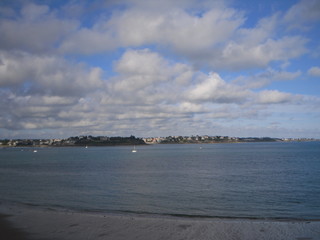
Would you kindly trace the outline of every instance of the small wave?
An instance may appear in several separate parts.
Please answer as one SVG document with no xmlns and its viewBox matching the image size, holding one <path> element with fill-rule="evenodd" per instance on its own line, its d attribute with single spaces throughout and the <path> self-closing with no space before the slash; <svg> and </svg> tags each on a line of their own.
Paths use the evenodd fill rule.
<svg viewBox="0 0 320 240">
<path fill-rule="evenodd" d="M 107 214 L 110 215 L 138 216 L 156 218 L 177 218 L 192 219 L 215 220 L 213 219 L 222 220 L 242 220 L 265 221 L 276 221 L 283 222 L 287 221 L 308 222 L 316 222 L 320 221 L 320 219 L 316 218 L 305 218 L 275 217 L 263 217 L 241 216 L 231 216 L 196 214 L 172 213 L 165 213 L 144 211 L 122 210 L 95 209 L 68 207 L 55 204 L 46 205 L 42 204 L 38 204 L 26 202 L 22 202 L 2 200 L 0 202 L 1 205 L 13 206 L 17 206 L 23 208 L 31 208 L 40 209 L 48 211 L 61 212 L 73 212 L 94 214 L 103 215 Z"/>
<path fill-rule="evenodd" d="M 153 217 L 158 218 L 156 217 L 175 218 L 200 219 L 208 219 L 214 220 L 212 219 L 227 220 L 246 220 L 267 221 L 320 221 L 320 219 L 300 218 L 292 218 L 268 217 L 264 217 L 240 216 L 222 216 L 192 214 L 174 213 L 164 213 L 154 212 L 142 211 L 122 210 L 118 210 L 92 209 L 81 210 L 81 212 L 104 214 L 108 214 L 131 215 L 136 215 L 140 216 Z"/>
</svg>

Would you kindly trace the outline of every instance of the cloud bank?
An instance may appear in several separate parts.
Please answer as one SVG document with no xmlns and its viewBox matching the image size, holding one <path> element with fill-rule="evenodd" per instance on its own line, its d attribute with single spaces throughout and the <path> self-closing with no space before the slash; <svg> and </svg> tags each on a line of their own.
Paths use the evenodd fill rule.
<svg viewBox="0 0 320 240">
<path fill-rule="evenodd" d="M 59 5 L 31 3 L 24 3 L 19 7 L 9 3 L 0 5 L 1 20 L 0 25 L 0 84 L 1 110 L 0 121 L 1 137 L 66 137 L 72 135 L 120 135 L 155 136 L 196 134 L 246 136 L 320 137 L 319 124 L 319 96 L 297 91 L 290 88 L 308 76 L 319 77 L 319 68 L 313 63 L 304 70 L 291 65 L 311 54 L 310 44 L 314 41 L 306 32 L 312 32 L 315 24 L 319 22 L 319 7 L 317 1 L 300 1 L 283 11 L 272 12 L 257 20 L 249 27 L 247 12 L 221 1 L 202 1 L 200 5 L 190 0 L 152 2 L 148 1 L 90 2 L 83 1 L 76 5 L 71 1 Z"/>
</svg>

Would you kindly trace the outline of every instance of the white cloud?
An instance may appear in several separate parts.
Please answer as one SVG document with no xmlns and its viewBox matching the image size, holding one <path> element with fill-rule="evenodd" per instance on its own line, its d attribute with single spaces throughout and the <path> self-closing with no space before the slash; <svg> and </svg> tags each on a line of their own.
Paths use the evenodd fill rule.
<svg viewBox="0 0 320 240">
<path fill-rule="evenodd" d="M 84 67 L 80 65 L 74 65 L 58 57 L 37 56 L 24 53 L 14 54 L 2 53 L 2 64 L 0 68 L 0 78 L 4 87 L 0 93 L 3 103 L 0 108 L 1 112 L 6 112 L 0 118 L 0 127 L 10 129 L 38 129 L 71 128 L 79 134 L 87 132 L 92 134 L 102 132 L 107 135 L 114 133 L 132 134 L 130 130 L 134 124 L 135 131 L 144 134 L 156 130 L 169 132 L 173 129 L 183 131 L 183 127 L 194 125 L 196 122 L 203 125 L 198 130 L 205 131 L 206 126 L 212 126 L 212 121 L 233 121 L 256 118 L 266 110 L 269 104 L 285 105 L 290 104 L 295 104 L 297 97 L 290 94 L 277 91 L 263 91 L 255 93 L 244 87 L 232 82 L 228 83 L 216 73 L 207 74 L 194 70 L 188 65 L 169 61 L 157 53 L 148 49 L 138 50 L 131 49 L 126 51 L 114 65 L 116 76 L 103 82 L 101 69 Z M 274 72 L 273 76 L 280 76 L 284 78 L 291 78 L 295 74 Z M 26 78 L 30 80 L 29 87 L 26 83 Z"/>
<path fill-rule="evenodd" d="M 167 62 L 158 54 L 147 49 L 142 50 L 127 50 L 116 65 L 114 69 L 118 72 L 129 76 L 136 75 L 150 76 L 154 77 L 159 76 L 162 74 L 166 75 L 166 71 L 169 67 Z M 149 79 L 152 81 L 156 81 L 158 79 Z"/>
<path fill-rule="evenodd" d="M 295 58 L 304 54 L 307 50 L 304 45 L 306 44 L 307 40 L 301 37 L 283 37 L 283 38 L 276 40 L 269 38 L 264 41 L 254 45 L 250 45 L 250 39 L 247 39 L 248 43 L 245 41 L 241 43 L 236 42 L 232 41 L 227 44 L 218 57 L 212 58 L 211 63 L 214 66 L 221 68 L 237 70 L 258 67 L 266 67 L 270 62 L 277 61 L 286 61 L 290 59 Z"/>
<path fill-rule="evenodd" d="M 66 19 L 60 19 L 52 13 L 46 5 L 41 5 L 27 4 L 21 8 L 21 18 L 18 13 L 16 18 L 1 19 L 0 24 L 0 32 L 2 33 L 0 39 L 0 49 L 4 49 L 8 50 L 10 49 L 14 50 L 18 49 L 30 52 L 44 52 L 53 51 L 56 45 L 69 33 L 77 29 L 78 22 Z"/>
<path fill-rule="evenodd" d="M 199 1 L 189 0 L 177 0 L 173 1 L 169 0 L 164 0 L 155 2 L 147 0 L 118 0 L 114 2 L 117 2 L 124 3 L 130 6 L 138 8 L 142 8 L 151 11 L 149 10 L 165 12 L 171 9 L 176 8 L 189 9 L 193 9 L 193 11 L 201 11 L 205 10 L 214 6 L 225 6 L 225 1 L 223 0 L 203 0 Z"/>
<path fill-rule="evenodd" d="M 32 21 L 35 20 L 43 18 L 49 11 L 49 7 L 45 5 L 36 5 L 31 3 L 24 6 L 21 11 L 21 15 L 22 15 L 24 19 Z"/>
<path fill-rule="evenodd" d="M 186 97 L 191 100 L 196 101 L 205 102 L 228 103 L 241 103 L 246 100 L 246 99 L 250 94 L 250 92 L 235 85 L 229 84 L 222 80 L 220 76 L 216 73 L 212 73 L 201 82 L 192 86 L 188 92 L 186 93 Z"/>
<path fill-rule="evenodd" d="M 178 105 L 177 109 L 179 109 L 178 113 L 179 112 L 186 113 L 190 113 L 192 114 L 197 113 L 201 113 L 208 112 L 209 110 L 209 109 L 205 107 L 201 104 L 194 103 L 190 102 L 182 102 Z"/>
<path fill-rule="evenodd" d="M 0 24 L 0 31 L 4 33 L 0 39 L 0 46 L 4 49 L 18 49 L 30 52 L 51 52 L 83 54 L 92 54 L 111 51 L 123 47 L 142 47 L 146 45 L 154 45 L 159 48 L 164 47 L 195 65 L 199 67 L 208 66 L 216 71 L 222 68 L 235 70 L 240 69 L 247 69 L 266 66 L 274 61 L 286 61 L 299 56 L 307 51 L 305 47 L 307 39 L 300 36 L 287 36 L 283 34 L 278 36 L 277 32 L 282 22 L 282 15 L 278 13 L 260 20 L 253 28 L 244 28 L 245 18 L 243 13 L 220 3 L 211 4 L 207 1 L 201 4 L 198 11 L 190 11 L 190 6 L 195 7 L 194 1 L 182 1 L 171 3 L 167 1 L 159 3 L 158 9 L 155 4 L 141 4 L 141 2 L 124 1 L 127 7 L 117 11 L 110 15 L 98 15 L 93 24 L 80 27 L 80 23 L 65 16 L 58 15 L 56 10 L 44 5 L 27 4 L 22 7 L 19 17 L 4 19 Z M 84 14 L 82 9 L 76 11 Z"/>
<path fill-rule="evenodd" d="M 313 67 L 308 70 L 308 74 L 312 76 L 319 77 L 320 75 L 320 67 L 315 66 Z"/>
<path fill-rule="evenodd" d="M 240 76 L 236 78 L 233 82 L 234 83 L 245 87 L 250 89 L 255 88 L 261 88 L 267 86 L 273 82 L 278 81 L 286 81 L 293 80 L 301 76 L 301 71 L 292 72 L 282 71 L 277 71 L 273 69 L 269 68 L 262 72 L 252 75 Z"/>
<path fill-rule="evenodd" d="M 292 94 L 282 92 L 275 90 L 265 90 L 258 93 L 258 103 L 265 104 L 272 104 L 287 103 L 293 101 L 294 98 Z"/>
<path fill-rule="evenodd" d="M 59 48 L 59 52 L 64 53 L 71 53 L 90 54 L 112 50 L 113 50 L 120 45 L 117 44 L 118 40 L 113 37 L 111 33 L 103 31 L 97 31 L 93 29 L 83 28 L 66 38 L 66 40 L 62 42 Z"/>
<path fill-rule="evenodd" d="M 142 50 L 129 50 L 125 52 L 121 58 L 115 65 L 115 69 L 118 73 L 118 76 L 114 77 L 108 84 L 108 91 L 111 96 L 119 96 L 116 101 L 132 102 L 135 98 L 135 101 L 146 104 L 156 104 L 160 102 L 168 102 L 173 101 L 180 95 L 179 91 L 183 91 L 184 85 L 188 84 L 197 74 L 189 66 L 178 63 L 172 63 L 162 57 L 158 54 L 147 49 Z M 105 99 L 104 102 L 109 102 L 110 100 Z"/>
<path fill-rule="evenodd" d="M 9 129 L 15 129 L 34 128 L 44 128 L 48 124 L 54 122 L 59 122 L 59 118 L 58 115 L 60 111 L 66 110 L 70 111 L 74 105 L 78 103 L 78 99 L 74 97 L 44 96 L 38 95 L 19 95 L 19 93 L 1 92 L 0 91 L 0 95 L 4 104 L 0 108 L 1 112 L 5 113 L 0 118 L 1 121 L 0 126 L 1 127 Z"/>
<path fill-rule="evenodd" d="M 92 53 L 97 51 L 108 50 L 117 47 L 140 46 L 146 44 L 158 44 L 168 46 L 174 51 L 180 52 L 186 54 L 194 54 L 198 51 L 204 51 L 216 44 L 220 43 L 224 41 L 234 33 L 232 32 L 244 22 L 242 16 L 232 9 L 212 9 L 206 12 L 201 16 L 194 15 L 181 9 L 174 8 L 166 12 L 158 11 L 142 8 L 132 8 L 114 15 L 109 21 L 102 20 L 94 25 L 92 29 L 81 29 L 62 44 L 61 49 L 64 51 L 75 51 L 83 53 Z"/>
<path fill-rule="evenodd" d="M 289 29 L 293 29 L 297 28 L 302 30 L 306 30 L 310 29 L 310 24 L 309 26 L 306 24 L 313 22 L 314 22 L 320 19 L 320 2 L 317 0 L 300 0 L 297 4 L 293 5 L 286 13 L 284 17 L 284 21 L 288 24 L 289 28 Z"/>
<path fill-rule="evenodd" d="M 281 129 L 281 125 L 298 115 L 307 119 L 306 114 L 314 112 L 314 118 L 319 117 L 319 98 L 296 95 L 278 90 L 265 90 L 265 87 L 275 82 L 297 79 L 301 74 L 299 68 L 290 71 L 285 69 L 294 69 L 294 59 L 308 53 L 307 36 L 295 35 L 284 28 L 296 29 L 318 19 L 316 1 L 301 1 L 286 13 L 279 12 L 255 22 L 246 19 L 245 13 L 226 6 L 223 1 L 166 0 L 157 2 L 144 0 L 122 0 L 118 1 L 98 1 L 93 3 L 81 2 L 77 7 L 73 1 L 56 5 L 41 5 L 25 3 L 21 7 L 1 8 L 0 35 L 0 131 L 7 129 L 30 129 L 46 132 L 50 129 L 57 129 L 66 135 L 93 134 L 105 135 L 114 134 L 121 135 L 138 134 L 142 136 L 160 134 L 207 134 L 226 131 L 232 134 L 250 132 L 255 134 L 255 129 L 266 129 L 270 122 L 281 122 L 275 126 Z M 310 76 L 319 76 L 319 67 L 315 65 L 307 71 Z M 223 69 L 242 72 L 219 72 Z"/>
<path fill-rule="evenodd" d="M 0 54 L 0 58 L 2 63 L 0 66 L 0 87 L 6 87 L 28 93 L 45 94 L 61 96 L 76 95 L 82 95 L 89 91 L 94 91 L 103 85 L 101 78 L 102 70 L 98 68 L 89 68 L 81 64 L 74 64 L 67 61 L 62 58 L 53 56 L 38 56 L 23 52 L 2 52 Z"/>
<path fill-rule="evenodd" d="M 190 12 L 182 8 L 174 7 L 165 11 L 157 9 L 144 8 L 139 4 L 118 12 L 110 18 L 98 20 L 92 28 L 83 28 L 68 37 L 60 47 L 60 51 L 89 54 L 101 51 L 108 51 L 120 47 L 138 47 L 150 44 L 154 44 L 160 47 L 165 47 L 187 59 L 199 66 L 208 66 L 216 69 L 247 69 L 266 66 L 274 61 L 286 61 L 298 57 L 307 52 L 305 45 L 308 40 L 302 36 L 277 35 L 282 16 L 278 13 L 260 20 L 254 28 L 243 28 L 245 19 L 242 13 L 231 8 L 215 6 L 199 14 Z"/>
</svg>

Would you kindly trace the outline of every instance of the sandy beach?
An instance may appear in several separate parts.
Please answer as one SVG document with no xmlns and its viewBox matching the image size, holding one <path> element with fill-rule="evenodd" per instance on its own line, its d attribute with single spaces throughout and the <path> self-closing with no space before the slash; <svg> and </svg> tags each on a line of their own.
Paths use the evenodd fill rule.
<svg viewBox="0 0 320 240">
<path fill-rule="evenodd" d="M 320 221 L 283 221 L 232 219 L 206 219 L 190 218 L 168 217 L 159 217 L 136 215 L 122 215 L 106 214 L 84 213 L 65 211 L 58 211 L 35 208 L 0 204 L 0 211 L 1 215 L 0 220 L 0 236 L 6 236 L 0 239 L 13 239 L 17 240 L 28 239 L 67 239 L 71 240 L 94 239 L 112 239 L 116 240 L 127 239 L 207 239 L 228 240 L 233 239 L 238 240 L 253 239 L 316 240 L 320 239 Z"/>
</svg>

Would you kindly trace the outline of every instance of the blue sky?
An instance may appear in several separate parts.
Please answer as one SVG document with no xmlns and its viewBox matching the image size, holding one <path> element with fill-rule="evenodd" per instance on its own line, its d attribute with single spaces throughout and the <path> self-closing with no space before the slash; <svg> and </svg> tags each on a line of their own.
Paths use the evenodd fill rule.
<svg viewBox="0 0 320 240">
<path fill-rule="evenodd" d="M 74 1 L 9 1 L 5 0 L 0 2 L 0 138 L 58 138 L 79 135 L 133 135 L 141 137 L 177 135 L 206 135 L 290 137 L 307 137 L 320 138 L 320 28 L 320 4 L 319 0 L 285 1 L 237 1 L 233 0 L 199 1 L 194 0 L 160 1 L 144 0 Z"/>
</svg>

